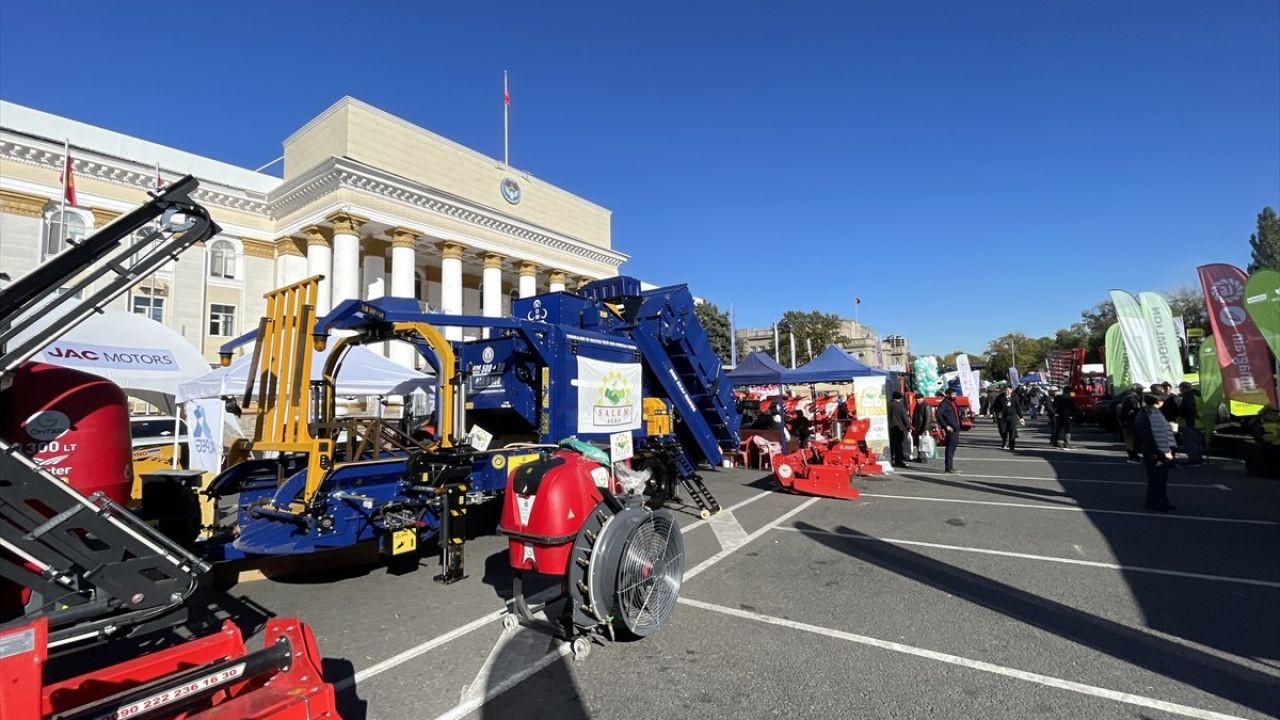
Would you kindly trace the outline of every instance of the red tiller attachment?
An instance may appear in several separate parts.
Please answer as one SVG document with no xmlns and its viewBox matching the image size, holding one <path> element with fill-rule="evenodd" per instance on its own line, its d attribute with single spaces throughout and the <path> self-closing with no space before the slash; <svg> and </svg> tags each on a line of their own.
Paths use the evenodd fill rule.
<svg viewBox="0 0 1280 720">
<path fill-rule="evenodd" d="M 89 720 L 137 718 L 173 718 L 177 720 L 301 720 L 338 718 L 333 687 L 325 682 L 320 668 L 320 658 L 310 628 L 295 619 L 277 619 L 267 622 L 263 650 L 247 653 L 240 631 L 228 620 L 218 633 L 47 685 L 43 682 L 47 653 L 47 619 L 41 618 L 28 625 L 0 634 L 0 716 L 7 720 Z"/>
<path fill-rule="evenodd" d="M 864 443 L 870 420 L 860 419 L 852 422 L 840 442 L 829 447 L 813 446 L 785 455 L 773 455 L 771 462 L 775 477 L 783 487 L 804 494 L 844 499 L 858 499 L 859 491 L 851 485 L 855 477 L 883 474 L 883 469 L 877 462 L 875 453 Z"/>
</svg>

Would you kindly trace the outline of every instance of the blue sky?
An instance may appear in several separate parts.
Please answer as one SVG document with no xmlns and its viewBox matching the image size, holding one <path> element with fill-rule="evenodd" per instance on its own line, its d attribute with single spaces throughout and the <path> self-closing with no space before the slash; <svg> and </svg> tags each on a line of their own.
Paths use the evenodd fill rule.
<svg viewBox="0 0 1280 720">
<path fill-rule="evenodd" d="M 980 351 L 991 337 L 1016 329 L 1036 336 L 1066 325 L 1115 286 L 1137 291 L 1195 282 L 1194 267 L 1213 260 L 1247 264 L 1247 239 L 1262 205 L 1280 206 L 1280 4 L 1275 0 L 1099 2 L 555 3 L 282 2 L 106 3 L 0 0 L 0 97 L 252 168 L 279 156 L 281 140 L 338 98 L 350 94 L 493 156 L 501 155 L 501 73 L 511 70 L 513 164 L 612 209 L 614 246 L 633 257 L 623 270 L 656 283 L 688 282 L 696 293 L 735 309 L 739 326 L 766 325 L 788 308 L 852 314 L 853 297 L 861 296 L 860 318 L 885 334 L 908 334 L 916 352 Z"/>
</svg>

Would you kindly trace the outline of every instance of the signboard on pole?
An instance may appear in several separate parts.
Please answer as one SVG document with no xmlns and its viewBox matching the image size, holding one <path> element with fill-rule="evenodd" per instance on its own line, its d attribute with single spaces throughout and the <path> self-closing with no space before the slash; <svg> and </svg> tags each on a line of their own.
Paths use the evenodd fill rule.
<svg viewBox="0 0 1280 720">
<path fill-rule="evenodd" d="M 610 435 L 610 460 L 614 464 L 630 459 L 634 456 L 633 438 L 631 432 L 618 432 Z"/>
<path fill-rule="evenodd" d="M 189 437 L 189 468 L 215 474 L 221 472 L 225 404 L 221 399 L 213 398 L 190 401 L 185 404 Z"/>
<path fill-rule="evenodd" d="M 880 456 L 884 454 L 889 442 L 887 411 L 887 404 L 885 396 L 885 381 L 883 377 L 854 377 L 854 391 L 858 416 L 871 421 L 866 440 L 867 444 Z"/>
</svg>

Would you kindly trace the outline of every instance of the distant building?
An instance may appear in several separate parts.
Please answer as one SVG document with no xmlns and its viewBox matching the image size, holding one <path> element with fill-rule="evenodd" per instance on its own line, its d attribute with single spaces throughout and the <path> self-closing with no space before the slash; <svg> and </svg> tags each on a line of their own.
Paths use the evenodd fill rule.
<svg viewBox="0 0 1280 720">
<path fill-rule="evenodd" d="M 841 333 L 850 341 L 841 348 L 868 366 L 891 370 L 904 370 L 907 364 L 910 351 L 909 339 L 898 334 L 880 338 L 874 328 L 845 318 L 842 322 Z M 761 328 L 738 329 L 738 345 L 741 356 L 753 351 L 764 351 L 772 355 L 774 348 L 774 330 L 772 326 Z M 780 337 L 780 361 L 785 367 L 790 365 L 790 347 L 788 338 L 784 332 Z M 808 360 L 807 348 L 796 345 L 797 366 Z M 823 348 L 812 348 L 815 355 Z"/>
</svg>

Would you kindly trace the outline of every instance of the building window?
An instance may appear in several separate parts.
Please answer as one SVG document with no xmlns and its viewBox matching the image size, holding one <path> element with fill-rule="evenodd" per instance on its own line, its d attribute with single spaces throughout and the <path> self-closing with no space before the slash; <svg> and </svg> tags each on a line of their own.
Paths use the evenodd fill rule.
<svg viewBox="0 0 1280 720">
<path fill-rule="evenodd" d="M 414 299 L 421 301 L 426 301 L 425 290 L 425 276 L 423 272 L 419 270 L 415 270 L 414 279 Z"/>
<path fill-rule="evenodd" d="M 209 333 L 211 336 L 232 337 L 235 333 L 235 322 L 236 306 L 215 303 L 210 305 Z"/>
<path fill-rule="evenodd" d="M 158 322 L 163 322 L 164 312 L 164 297 L 153 297 L 149 295 L 134 295 L 132 298 L 132 305 L 131 309 L 133 313 L 145 316 Z"/>
<path fill-rule="evenodd" d="M 56 255 L 66 249 L 68 239 L 77 243 L 85 239 L 89 227 L 82 214 L 73 209 L 55 211 L 46 215 L 46 221 L 44 226 L 43 253 L 46 258 Z"/>
<path fill-rule="evenodd" d="M 210 276 L 215 278 L 232 279 L 236 278 L 236 262 L 237 258 L 235 246 L 227 240 L 216 240 L 210 245 Z"/>
</svg>

